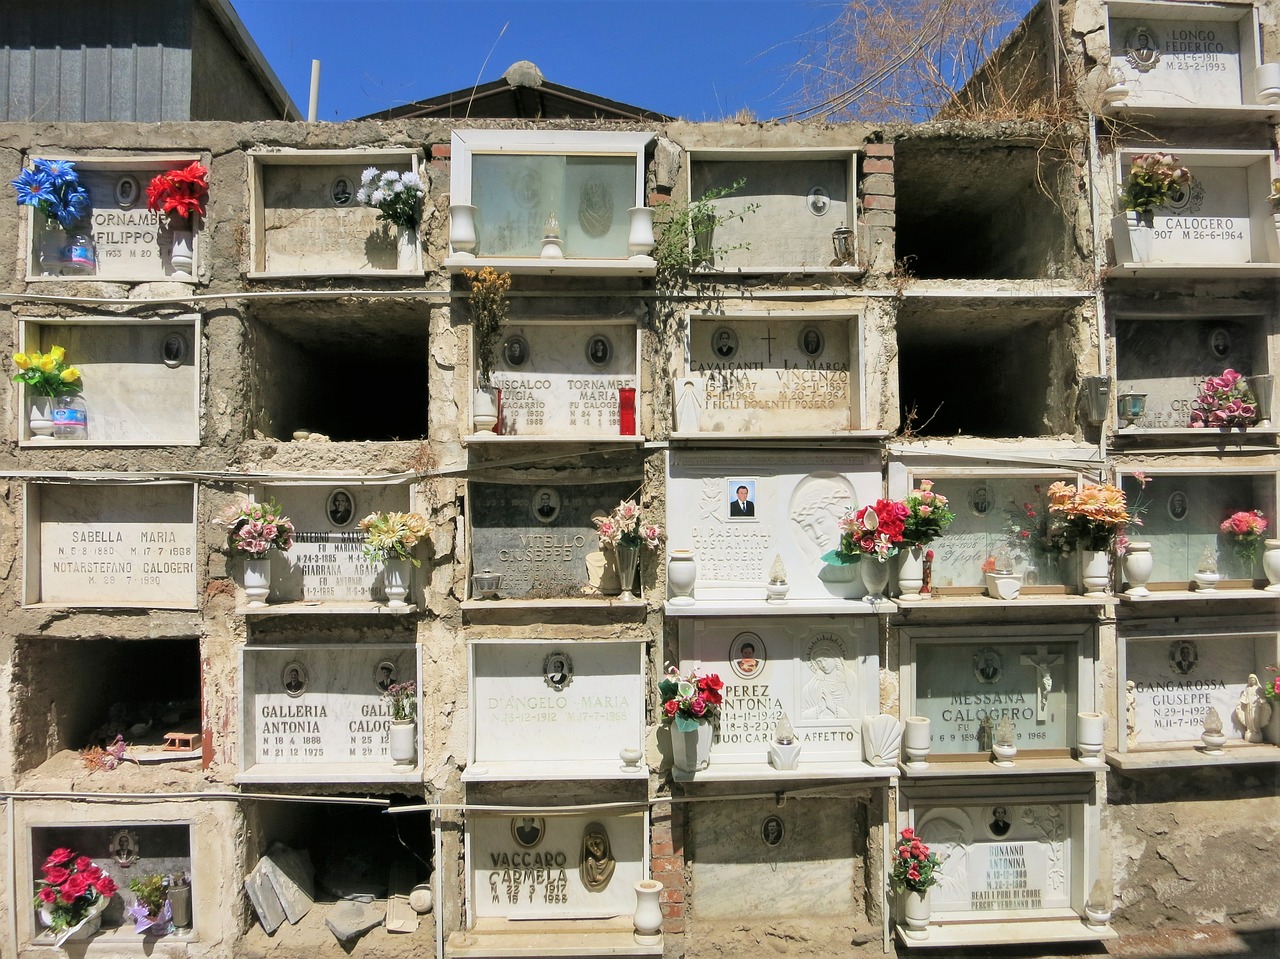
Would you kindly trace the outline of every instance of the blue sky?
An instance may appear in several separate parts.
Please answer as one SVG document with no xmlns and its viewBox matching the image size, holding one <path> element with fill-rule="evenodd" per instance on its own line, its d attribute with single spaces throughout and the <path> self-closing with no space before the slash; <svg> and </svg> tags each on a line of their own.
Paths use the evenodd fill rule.
<svg viewBox="0 0 1280 959">
<path fill-rule="evenodd" d="M 841 5 L 831 0 L 313 0 L 232 0 L 233 6 L 305 117 L 312 59 L 322 60 L 319 120 L 340 121 L 499 78 L 514 61 L 531 59 L 550 81 L 637 106 L 693 120 L 720 119 L 746 109 L 762 120 L 783 114 L 792 106 L 797 86 L 789 69 L 804 53 L 817 28 L 833 20 Z"/>
</svg>

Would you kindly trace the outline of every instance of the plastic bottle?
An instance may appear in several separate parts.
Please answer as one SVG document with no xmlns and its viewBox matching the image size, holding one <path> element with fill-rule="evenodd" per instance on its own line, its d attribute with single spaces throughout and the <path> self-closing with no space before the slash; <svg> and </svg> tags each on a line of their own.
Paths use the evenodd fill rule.
<svg viewBox="0 0 1280 959">
<path fill-rule="evenodd" d="M 67 440 L 87 440 L 87 405 L 81 395 L 64 395 L 55 398 L 51 413 L 54 425 L 53 430 L 53 438 Z"/>
</svg>

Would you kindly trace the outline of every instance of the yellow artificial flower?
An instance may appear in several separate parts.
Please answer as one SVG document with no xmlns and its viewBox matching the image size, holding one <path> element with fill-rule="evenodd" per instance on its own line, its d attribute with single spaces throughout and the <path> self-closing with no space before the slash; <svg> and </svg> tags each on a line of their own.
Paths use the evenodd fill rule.
<svg viewBox="0 0 1280 959">
<path fill-rule="evenodd" d="M 65 357 L 65 351 L 63 347 L 55 345 L 51 348 L 49 355 L 53 357 L 56 362 L 62 362 Z"/>
<path fill-rule="evenodd" d="M 58 364 L 58 362 L 51 353 L 41 357 L 38 363 L 40 370 L 46 373 L 50 373 L 54 372 Z"/>
<path fill-rule="evenodd" d="M 23 353 L 15 353 L 12 358 L 16 367 L 22 370 L 28 369 L 32 364 L 31 358 Z"/>
<path fill-rule="evenodd" d="M 72 383 L 79 379 L 81 374 L 77 367 L 72 366 L 64 369 L 61 373 L 61 380 L 65 383 Z"/>
</svg>

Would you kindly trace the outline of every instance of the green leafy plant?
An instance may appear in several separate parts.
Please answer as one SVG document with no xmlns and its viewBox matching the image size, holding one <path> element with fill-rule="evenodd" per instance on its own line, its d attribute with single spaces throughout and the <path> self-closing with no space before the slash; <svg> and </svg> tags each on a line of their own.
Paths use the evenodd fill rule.
<svg viewBox="0 0 1280 959">
<path fill-rule="evenodd" d="M 497 345 L 503 327 L 509 320 L 509 302 L 508 295 L 511 285 L 511 275 L 487 266 L 478 271 L 463 269 L 463 273 L 471 285 L 468 297 L 475 346 L 479 389 L 489 388 Z"/>
<path fill-rule="evenodd" d="M 154 916 L 159 915 L 168 897 L 168 882 L 166 877 L 160 874 L 148 874 L 129 880 L 129 888 L 134 894 L 139 904 L 146 908 L 148 914 Z"/>
<path fill-rule="evenodd" d="M 932 852 L 914 833 L 911 828 L 905 828 L 901 832 L 893 859 L 890 877 L 892 885 L 898 891 L 907 890 L 923 893 L 938 882 L 935 872 L 942 863 L 937 854 Z"/>
<path fill-rule="evenodd" d="M 1191 183 L 1191 175 L 1177 156 L 1157 152 L 1137 155 L 1132 158 L 1129 174 L 1124 186 L 1122 201 L 1124 209 L 1146 214 L 1162 206 L 1181 189 Z"/>
<path fill-rule="evenodd" d="M 657 237 L 653 253 L 657 266 L 658 286 L 671 288 L 682 284 L 695 269 L 710 269 L 719 258 L 730 252 L 749 248 L 746 242 L 718 248 L 714 244 L 714 231 L 719 225 L 733 220 L 744 221 L 746 216 L 759 208 L 759 203 L 750 203 L 737 210 L 715 203 L 742 190 L 747 181 L 740 177 L 729 186 L 709 189 L 690 203 L 668 203 L 656 223 Z"/>
</svg>

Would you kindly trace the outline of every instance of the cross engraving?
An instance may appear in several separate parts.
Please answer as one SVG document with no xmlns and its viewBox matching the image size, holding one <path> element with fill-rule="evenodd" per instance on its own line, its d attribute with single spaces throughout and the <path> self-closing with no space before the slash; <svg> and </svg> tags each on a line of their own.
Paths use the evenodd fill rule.
<svg viewBox="0 0 1280 959">
<path fill-rule="evenodd" d="M 1026 654 L 1020 655 L 1020 663 L 1025 666 L 1031 666 L 1037 670 L 1036 711 L 1036 724 L 1048 722 L 1048 698 L 1053 686 L 1050 668 L 1064 663 L 1062 655 L 1049 656 L 1047 646 L 1039 644 L 1036 648 L 1036 657 Z"/>
<path fill-rule="evenodd" d="M 766 326 L 766 334 L 761 338 L 766 344 L 767 360 L 771 362 L 771 351 L 772 343 L 775 338 Z"/>
</svg>

